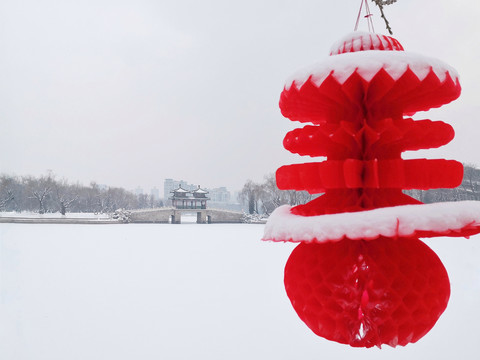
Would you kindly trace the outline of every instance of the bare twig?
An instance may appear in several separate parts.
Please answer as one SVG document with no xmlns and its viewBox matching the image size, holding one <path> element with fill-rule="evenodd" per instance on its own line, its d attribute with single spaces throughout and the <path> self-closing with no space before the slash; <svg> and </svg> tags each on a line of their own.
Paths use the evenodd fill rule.
<svg viewBox="0 0 480 360">
<path fill-rule="evenodd" d="M 386 27 L 390 35 L 393 35 L 393 33 L 388 21 L 383 11 L 383 6 L 385 5 L 389 5 L 394 3 L 398 0 L 384 0 L 386 1 L 378 0 L 372 0 L 379 8 L 380 9 L 381 17 L 384 19 Z"/>
</svg>

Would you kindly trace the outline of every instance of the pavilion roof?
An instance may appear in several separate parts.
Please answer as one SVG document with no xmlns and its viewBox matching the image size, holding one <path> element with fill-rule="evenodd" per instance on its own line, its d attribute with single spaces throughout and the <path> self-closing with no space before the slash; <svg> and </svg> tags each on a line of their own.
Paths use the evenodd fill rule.
<svg viewBox="0 0 480 360">
<path fill-rule="evenodd" d="M 182 188 L 180 184 L 178 188 L 171 191 L 171 192 L 176 193 L 187 193 L 191 192 L 187 190 Z"/>
<path fill-rule="evenodd" d="M 200 185 L 197 186 L 199 187 L 191 192 L 193 193 L 204 194 L 208 194 L 208 191 L 205 190 L 200 188 Z"/>
</svg>

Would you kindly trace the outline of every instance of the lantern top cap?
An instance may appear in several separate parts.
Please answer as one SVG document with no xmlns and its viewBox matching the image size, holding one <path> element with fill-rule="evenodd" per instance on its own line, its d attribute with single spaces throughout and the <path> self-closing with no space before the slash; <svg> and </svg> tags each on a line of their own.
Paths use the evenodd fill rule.
<svg viewBox="0 0 480 360">
<path fill-rule="evenodd" d="M 352 52 L 375 50 L 388 51 L 402 51 L 404 50 L 400 42 L 392 37 L 380 34 L 359 31 L 355 31 L 342 38 L 331 47 L 330 55 L 337 55 Z"/>
</svg>

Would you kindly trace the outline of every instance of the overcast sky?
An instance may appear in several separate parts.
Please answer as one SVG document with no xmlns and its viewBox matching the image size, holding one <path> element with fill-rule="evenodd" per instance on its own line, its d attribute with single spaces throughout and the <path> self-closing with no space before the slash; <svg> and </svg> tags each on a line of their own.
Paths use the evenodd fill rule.
<svg viewBox="0 0 480 360">
<path fill-rule="evenodd" d="M 281 145 L 287 130 L 301 126 L 282 117 L 278 108 L 278 99 L 286 79 L 298 69 L 327 57 L 332 43 L 353 29 L 360 4 L 359 0 L 326 1 L 322 0 L 245 0 L 241 1 L 211 0 L 137 0 L 133 1 L 111 0 L 42 0 L 19 0 L 0 3 L 0 172 L 19 175 L 40 175 L 52 170 L 58 177 L 87 184 L 91 181 L 126 188 L 162 186 L 165 178 L 181 179 L 207 187 L 227 186 L 231 191 L 240 189 L 248 178 L 258 181 L 281 165 L 310 159 L 290 155 Z M 414 156 L 442 157 L 480 164 L 479 86 L 480 70 L 478 59 L 480 54 L 479 27 L 480 3 L 476 1 L 455 2 L 443 0 L 399 0 L 396 4 L 384 7 L 395 36 L 408 51 L 417 52 L 443 60 L 459 71 L 463 92 L 459 100 L 441 109 L 422 114 L 417 117 L 445 121 L 454 127 L 457 134 L 452 143 L 438 150 Z M 376 32 L 385 33 L 385 27 L 376 7 L 370 1 Z"/>
</svg>

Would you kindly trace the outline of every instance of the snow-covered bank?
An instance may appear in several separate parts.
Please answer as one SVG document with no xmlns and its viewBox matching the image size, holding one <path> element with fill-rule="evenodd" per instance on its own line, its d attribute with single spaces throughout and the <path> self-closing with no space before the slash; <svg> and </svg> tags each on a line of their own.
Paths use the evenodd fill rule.
<svg viewBox="0 0 480 360">
<path fill-rule="evenodd" d="M 467 239 L 436 238 L 427 242 L 439 255 L 449 273 L 452 285 L 452 293 L 449 306 L 433 330 L 417 343 L 404 348 L 356 349 L 330 342 L 315 336 L 298 318 L 291 306 L 283 288 L 283 267 L 295 244 L 261 242 L 264 226 L 244 224 L 190 224 L 177 225 L 130 224 L 126 226 L 36 225 L 0 224 L 0 360 L 139 359 L 202 359 L 215 360 L 258 359 L 307 360 L 320 359 L 450 359 L 458 357 L 467 360 L 480 358 L 480 349 L 477 343 L 480 332 L 480 236 Z"/>
<path fill-rule="evenodd" d="M 112 218 L 112 217 L 106 214 L 80 213 L 67 213 L 66 215 L 62 215 L 59 213 L 45 213 L 47 214 L 30 213 L 4 212 L 0 214 L 0 223 L 34 224 L 112 224 L 121 223 L 121 220 Z"/>
<path fill-rule="evenodd" d="M 59 213 L 48 213 L 42 214 L 31 212 L 0 212 L 0 217 L 11 218 L 29 218 L 34 219 L 57 218 L 68 218 L 79 219 L 77 218 L 86 219 L 108 219 L 111 217 L 107 214 L 83 213 L 66 213 L 64 216 Z"/>
</svg>

